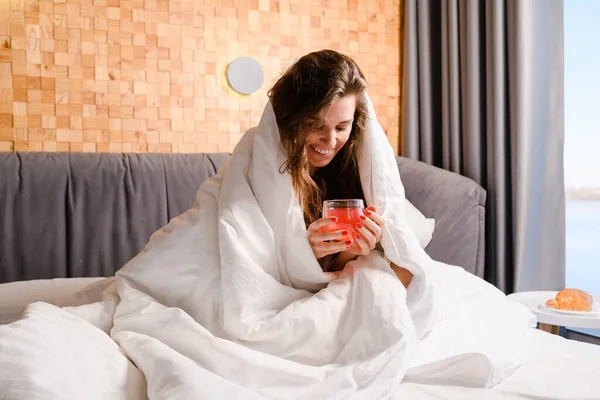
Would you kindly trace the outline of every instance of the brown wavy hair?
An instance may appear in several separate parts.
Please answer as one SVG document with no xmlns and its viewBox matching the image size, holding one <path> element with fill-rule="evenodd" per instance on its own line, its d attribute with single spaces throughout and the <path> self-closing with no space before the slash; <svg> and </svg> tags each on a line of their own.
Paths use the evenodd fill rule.
<svg viewBox="0 0 600 400">
<path fill-rule="evenodd" d="M 281 173 L 290 173 L 294 189 L 304 212 L 305 221 L 307 225 L 320 218 L 322 210 L 322 202 L 327 195 L 327 171 L 320 171 L 316 173 L 308 161 L 305 142 L 310 131 L 309 120 L 322 121 L 329 107 L 345 96 L 356 95 L 356 107 L 353 124 L 348 140 L 325 169 L 336 175 L 334 179 L 339 183 L 345 178 L 349 185 L 358 184 L 357 149 L 364 136 L 367 116 L 367 106 L 364 94 L 367 86 L 366 80 L 355 61 L 349 57 L 332 50 L 322 50 L 305 55 L 296 61 L 278 80 L 268 93 L 274 111 L 280 135 L 282 149 L 288 158 L 281 167 Z"/>
</svg>

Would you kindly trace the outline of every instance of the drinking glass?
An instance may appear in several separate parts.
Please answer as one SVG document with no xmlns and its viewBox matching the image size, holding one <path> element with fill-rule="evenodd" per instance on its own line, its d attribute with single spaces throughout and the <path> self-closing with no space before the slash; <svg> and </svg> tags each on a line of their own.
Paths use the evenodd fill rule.
<svg viewBox="0 0 600 400">
<path fill-rule="evenodd" d="M 362 199 L 342 199 L 338 200 L 326 200 L 323 204 L 323 217 L 337 217 L 337 222 L 329 225 L 324 228 L 323 232 L 332 232 L 340 230 L 346 230 L 349 234 L 348 236 L 353 242 L 356 235 L 356 225 L 362 222 L 361 221 L 360 217 L 364 212 L 364 203 Z"/>
</svg>

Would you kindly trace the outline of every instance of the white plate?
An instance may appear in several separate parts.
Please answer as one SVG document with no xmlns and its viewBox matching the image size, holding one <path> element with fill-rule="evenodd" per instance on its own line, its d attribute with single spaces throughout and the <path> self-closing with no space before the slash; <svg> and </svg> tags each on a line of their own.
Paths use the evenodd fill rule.
<svg viewBox="0 0 600 400">
<path fill-rule="evenodd" d="M 595 317 L 600 316 L 600 312 L 595 304 L 592 305 L 592 309 L 589 311 L 578 311 L 562 310 L 549 307 L 544 304 L 542 304 L 537 307 L 541 310 L 547 312 L 551 312 L 560 314 L 571 315 L 584 316 Z"/>
</svg>

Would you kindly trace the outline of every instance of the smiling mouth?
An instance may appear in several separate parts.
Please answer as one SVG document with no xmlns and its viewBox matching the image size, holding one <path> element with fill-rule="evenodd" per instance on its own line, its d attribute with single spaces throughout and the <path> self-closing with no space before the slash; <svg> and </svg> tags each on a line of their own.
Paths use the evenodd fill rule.
<svg viewBox="0 0 600 400">
<path fill-rule="evenodd" d="M 333 154 L 335 149 L 328 149 L 316 148 L 315 146 L 311 145 L 310 144 L 311 149 L 312 149 L 317 153 L 324 156 L 332 155 Z"/>
</svg>

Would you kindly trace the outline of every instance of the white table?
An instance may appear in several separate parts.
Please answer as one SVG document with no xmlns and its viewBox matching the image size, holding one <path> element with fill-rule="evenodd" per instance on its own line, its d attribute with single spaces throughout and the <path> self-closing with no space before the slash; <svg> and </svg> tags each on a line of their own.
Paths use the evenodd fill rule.
<svg viewBox="0 0 600 400">
<path fill-rule="evenodd" d="M 541 329 L 553 333 L 557 333 L 560 326 L 575 328 L 596 329 L 600 329 L 600 314 L 596 313 L 588 315 L 572 315 L 543 310 L 537 306 L 544 304 L 546 300 L 555 298 L 558 291 L 532 291 L 526 292 L 513 293 L 507 296 L 509 300 L 518 302 L 529 308 L 532 313 L 536 316 Z M 594 304 L 597 310 L 600 310 L 600 296 L 594 296 Z"/>
</svg>

